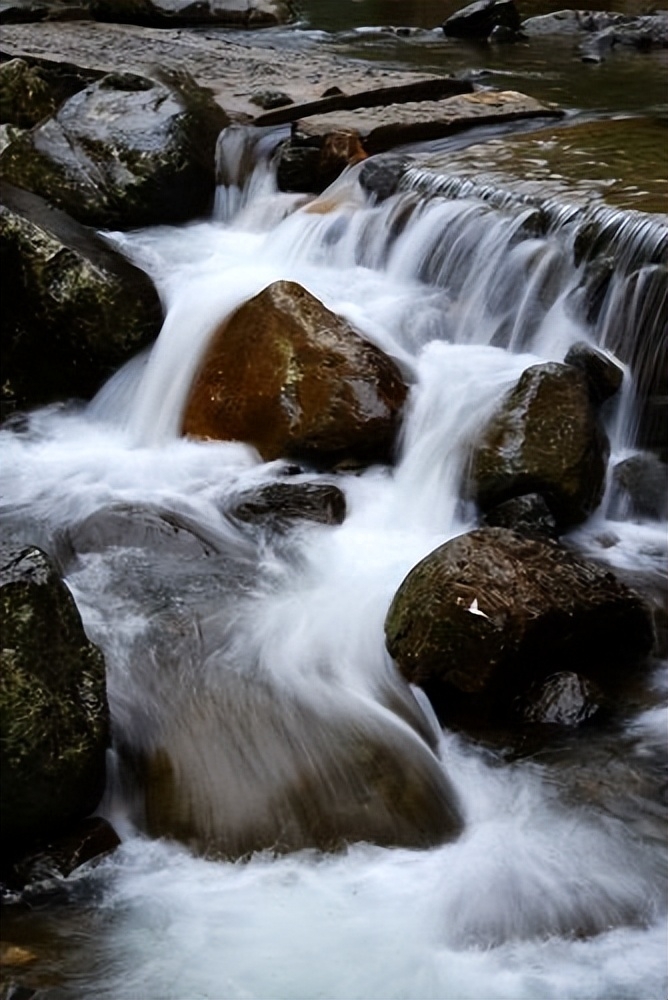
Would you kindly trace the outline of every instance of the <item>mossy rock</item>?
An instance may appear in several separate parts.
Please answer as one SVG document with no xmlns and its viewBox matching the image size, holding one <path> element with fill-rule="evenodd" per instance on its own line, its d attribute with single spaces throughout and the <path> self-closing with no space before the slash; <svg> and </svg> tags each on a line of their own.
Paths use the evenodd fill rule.
<svg viewBox="0 0 668 1000">
<path fill-rule="evenodd" d="M 11 855 L 27 848 L 32 841 L 60 833 L 92 811 L 103 793 L 105 778 L 105 755 L 109 740 L 109 717 L 106 693 L 104 656 L 86 637 L 74 599 L 42 551 L 4 546 L 0 550 L 0 614 L 2 618 L 2 645 L 0 651 L 0 763 L 2 806 L 0 828 L 3 845 Z"/>
<path fill-rule="evenodd" d="M 0 262 L 6 287 L 12 289 L 12 294 L 3 296 L 0 316 L 3 360 L 2 407 L 8 412 L 71 397 L 88 398 L 124 363 L 157 338 L 162 322 L 162 307 L 150 278 L 92 232 L 30 193 L 0 182 Z"/>
<path fill-rule="evenodd" d="M 609 445 L 592 401 L 589 381 L 584 372 L 569 364 L 548 363 L 530 367 L 523 373 L 516 386 L 503 400 L 483 431 L 473 453 L 471 471 L 471 493 L 484 512 L 512 498 L 537 493 L 544 497 L 560 529 L 579 523 L 595 510 L 602 498 Z"/>
<path fill-rule="evenodd" d="M 53 116 L 14 141 L 0 156 L 0 173 L 6 181 L 35 192 L 82 223 L 99 228 L 121 229 L 181 221 L 209 212 L 215 189 L 214 159 L 218 134 L 230 122 L 226 114 L 214 101 L 209 92 L 200 88 L 186 72 L 156 69 L 152 78 L 128 73 L 109 74 L 68 99 Z"/>
</svg>

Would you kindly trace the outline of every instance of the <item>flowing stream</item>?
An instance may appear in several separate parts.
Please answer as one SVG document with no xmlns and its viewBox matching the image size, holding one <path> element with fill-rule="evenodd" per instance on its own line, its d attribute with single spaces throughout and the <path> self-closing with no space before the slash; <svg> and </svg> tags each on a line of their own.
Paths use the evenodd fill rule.
<svg viewBox="0 0 668 1000">
<path fill-rule="evenodd" d="M 622 266 L 593 320 L 586 307 L 586 266 L 573 261 L 574 217 L 554 219 L 537 234 L 534 205 L 518 200 L 501 205 L 470 190 L 426 189 L 424 174 L 414 170 L 396 196 L 375 205 L 351 170 L 316 201 L 277 192 L 270 163 L 271 135 L 252 148 L 244 130 L 230 130 L 220 141 L 222 186 L 212 220 L 109 236 L 154 277 L 166 308 L 166 321 L 156 347 L 118 372 L 88 407 L 50 407 L 1 432 L 3 517 L 9 529 L 63 558 L 88 634 L 106 653 L 115 737 L 108 791 L 101 808 L 123 836 L 121 848 L 99 866 L 71 878 L 73 906 L 16 920 L 11 939 L 40 942 L 41 964 L 29 982 L 44 1000 L 202 1000 L 303 998 L 456 1000 L 664 1000 L 666 988 L 665 709 L 668 672 L 662 661 L 635 702 L 606 730 L 560 739 L 540 754 L 519 754 L 440 730 L 424 697 L 400 684 L 384 648 L 383 622 L 391 597 L 410 568 L 437 545 L 477 524 L 463 487 L 471 442 L 496 402 L 526 367 L 541 360 L 560 360 L 575 341 L 588 339 L 628 361 L 624 389 L 605 414 L 614 462 L 633 452 L 637 426 L 634 381 L 661 359 L 639 358 L 614 336 L 615 305 L 629 277 Z M 278 278 L 298 281 L 397 361 L 411 389 L 395 467 L 322 474 L 281 461 L 264 463 L 249 445 L 188 441 L 178 436 L 188 390 L 211 331 L 240 304 Z M 323 812 L 333 800 L 360 802 L 372 780 L 362 747 L 376 744 L 393 795 L 420 775 L 437 806 L 443 787 L 453 789 L 465 826 L 459 838 L 423 849 L 357 841 L 329 854 L 304 847 L 285 854 L 270 849 L 277 818 L 298 830 L 302 806 L 280 802 L 295 786 Z M 227 515 L 233 498 L 267 481 L 311 482 L 317 477 L 344 490 L 348 515 L 340 526 L 298 523 L 288 530 L 241 526 Z M 646 583 L 662 579 L 666 556 L 666 525 L 650 519 L 619 520 L 608 500 L 567 542 Z M 167 767 L 186 806 L 171 806 L 188 840 L 203 840 L 204 853 L 156 834 L 151 786 Z M 267 849 L 235 863 L 206 852 L 225 836 L 231 853 L 243 853 L 246 830 L 266 830 Z M 661 267 L 654 229 L 637 240 L 632 272 L 647 278 Z M 401 845 L 390 801 L 373 820 Z M 127 766 L 128 757 L 150 762 L 140 774 Z M 648 350 L 661 351 L 660 330 Z M 167 539 L 165 516 L 177 527 Z"/>
</svg>

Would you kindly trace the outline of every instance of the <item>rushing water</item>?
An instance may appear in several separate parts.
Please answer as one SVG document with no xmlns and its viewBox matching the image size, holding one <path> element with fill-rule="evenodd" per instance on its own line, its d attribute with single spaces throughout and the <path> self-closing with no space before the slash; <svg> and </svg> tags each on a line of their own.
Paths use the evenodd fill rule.
<svg viewBox="0 0 668 1000">
<path fill-rule="evenodd" d="M 529 364 L 561 358 L 576 339 L 607 344 L 625 269 L 593 321 L 582 304 L 584 265 L 574 266 L 572 214 L 535 233 L 533 206 L 428 186 L 418 170 L 393 199 L 375 206 L 350 172 L 316 202 L 277 193 L 263 138 L 251 173 L 245 132 L 224 136 L 216 219 L 179 228 L 163 227 L 110 237 L 154 276 L 166 308 L 165 326 L 153 351 L 127 364 L 86 408 L 50 408 L 1 433 L 4 520 L 11 530 L 63 558 L 88 632 L 105 652 L 116 743 L 103 810 L 124 837 L 121 849 L 96 868 L 70 878 L 71 906 L 11 919 L 6 936 L 33 949 L 40 959 L 22 978 L 44 1000 L 163 1000 L 313 998 L 473 1000 L 663 1000 L 666 991 L 665 708 L 668 680 L 665 663 L 657 662 L 650 682 L 608 730 L 561 739 L 534 757 L 483 746 L 439 729 L 424 698 L 402 687 L 384 650 L 382 619 L 406 572 L 433 547 L 477 523 L 462 488 L 471 441 L 495 402 Z M 303 523 L 287 532 L 242 528 L 226 515 L 232 498 L 263 482 L 314 480 L 314 471 L 262 460 L 245 444 L 192 442 L 178 437 L 187 392 L 210 333 L 235 307 L 276 279 L 297 280 L 396 360 L 412 386 L 395 467 L 326 475 L 345 492 L 348 514 L 339 527 Z M 263 851 L 234 864 L 147 834 L 158 826 L 151 792 L 126 765 L 127 755 L 167 758 L 200 844 L 227 840 L 243 854 L 243 830 L 285 819 L 280 794 L 308 764 L 314 802 L 350 797 L 367 778 L 357 746 L 376 739 L 404 779 L 426 773 L 436 799 L 451 781 L 465 827 L 454 841 L 421 850 L 356 842 L 336 853 Z M 606 504 L 569 542 L 652 585 L 665 573 L 666 526 L 650 519 L 612 520 Z M 633 375 L 629 369 L 622 394 L 606 415 L 614 463 L 635 447 Z M 112 507 L 118 520 L 111 541 L 96 529 L 96 514 Z M 640 258 L 652 241 L 642 237 L 633 266 L 635 274 L 661 266 Z M 182 528 L 181 542 L 164 538 L 164 513 Z M 80 555 L 67 561 L 68 539 Z M 632 245 L 633 225 L 621 237 Z"/>
</svg>

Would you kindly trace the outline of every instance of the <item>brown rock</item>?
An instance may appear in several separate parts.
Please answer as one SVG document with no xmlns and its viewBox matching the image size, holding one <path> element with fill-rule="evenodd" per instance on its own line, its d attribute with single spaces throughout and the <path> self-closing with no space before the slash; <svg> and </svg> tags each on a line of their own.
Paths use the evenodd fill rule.
<svg viewBox="0 0 668 1000">
<path fill-rule="evenodd" d="M 400 412 L 407 390 L 393 361 L 353 331 L 348 323 L 325 308 L 315 297 L 294 282 L 276 282 L 244 305 L 216 331 L 187 402 L 183 432 L 196 437 L 246 441 L 254 445 L 267 461 L 281 456 L 304 457 L 328 463 L 348 456 L 381 461 L 390 457 Z"/>
</svg>

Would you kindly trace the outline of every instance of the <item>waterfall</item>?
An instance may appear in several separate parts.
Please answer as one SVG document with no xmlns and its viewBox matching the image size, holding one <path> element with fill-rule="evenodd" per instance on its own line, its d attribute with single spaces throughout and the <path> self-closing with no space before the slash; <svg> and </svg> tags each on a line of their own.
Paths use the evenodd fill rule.
<svg viewBox="0 0 668 1000">
<path fill-rule="evenodd" d="M 383 622 L 392 597 L 409 570 L 437 545 L 477 524 L 464 484 L 472 443 L 500 399 L 531 364 L 562 359 L 572 344 L 583 339 L 618 357 L 628 369 L 622 397 L 605 412 L 614 459 L 657 433 L 645 403 L 659 395 L 665 309 L 665 233 L 655 222 L 598 213 L 586 220 L 564 207 L 540 206 L 409 169 L 395 195 L 377 202 L 360 181 L 361 163 L 316 198 L 277 193 L 271 154 L 282 133 L 231 128 L 220 137 L 215 217 L 208 222 L 109 235 L 124 252 L 152 274 L 165 304 L 165 325 L 153 349 L 118 372 L 84 411 L 40 410 L 22 431 L 0 431 L 4 520 L 57 554 L 91 637 L 105 651 L 118 772 L 102 807 L 124 833 L 122 849 L 87 876 L 99 900 L 94 922 L 65 916 L 73 979 L 61 996 L 130 997 L 314 997 L 365 998 L 521 998 L 638 996 L 658 998 L 662 989 L 666 858 L 656 797 L 665 716 L 657 704 L 635 706 L 618 732 L 565 739 L 550 755 L 514 760 L 441 730 L 424 695 L 403 682 L 383 645 Z M 278 279 L 298 281 L 398 363 L 410 389 L 394 465 L 325 473 L 281 460 L 266 462 L 244 442 L 194 442 L 180 436 L 187 395 L 213 331 L 247 300 Z M 316 480 L 342 489 L 347 511 L 343 524 L 247 525 L 232 514 L 239 498 L 268 483 L 308 484 Z M 602 508 L 570 541 L 611 564 L 650 576 L 662 573 L 666 527 L 651 518 L 612 522 Z M 656 664 L 656 691 L 666 690 L 665 664 Z M 583 250 L 583 224 L 594 226 Z"/>
</svg>

